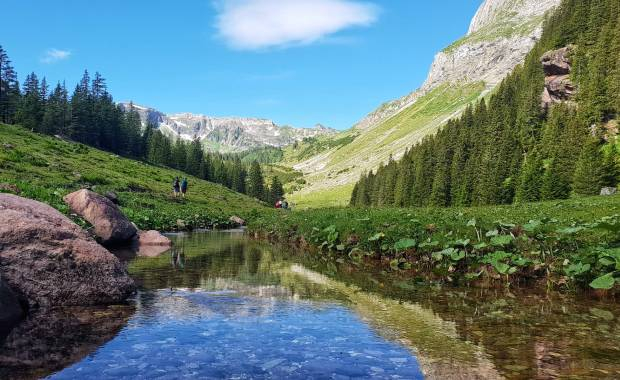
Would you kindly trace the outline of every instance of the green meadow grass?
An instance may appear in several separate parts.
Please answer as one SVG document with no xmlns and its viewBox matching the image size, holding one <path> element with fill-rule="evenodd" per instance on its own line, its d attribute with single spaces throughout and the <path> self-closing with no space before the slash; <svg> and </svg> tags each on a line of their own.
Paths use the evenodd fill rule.
<svg viewBox="0 0 620 380">
<path fill-rule="evenodd" d="M 199 228 L 227 224 L 230 216 L 237 215 L 243 218 L 251 218 L 268 209 L 265 205 L 249 197 L 234 192 L 222 186 L 189 176 L 189 188 L 187 199 L 175 199 L 172 193 L 172 181 L 175 176 L 186 176 L 181 172 L 121 157 L 80 144 L 66 141 L 58 138 L 36 134 L 17 126 L 0 125 L 0 184 L 15 184 L 21 191 L 20 195 L 47 203 L 68 215 L 69 210 L 62 200 L 63 196 L 73 191 L 86 187 L 104 195 L 106 191 L 115 191 L 119 196 L 122 211 L 140 228 L 166 230 L 181 228 Z"/>
</svg>

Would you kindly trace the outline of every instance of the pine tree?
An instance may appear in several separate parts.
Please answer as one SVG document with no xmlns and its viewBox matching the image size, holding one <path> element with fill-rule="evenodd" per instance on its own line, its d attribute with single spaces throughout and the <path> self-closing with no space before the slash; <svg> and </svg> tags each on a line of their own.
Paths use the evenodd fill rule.
<svg viewBox="0 0 620 380">
<path fill-rule="evenodd" d="M 264 186 L 264 181 L 262 171 L 260 164 L 256 161 L 253 161 L 250 167 L 247 190 L 248 195 L 257 199 L 266 200 L 266 194 Z"/>
<path fill-rule="evenodd" d="M 18 106 L 20 102 L 20 93 L 19 84 L 17 80 L 17 75 L 5 50 L 0 45 L 0 122 L 9 123 L 14 122 Z"/>
<path fill-rule="evenodd" d="M 577 195 L 598 195 L 604 184 L 605 174 L 605 168 L 603 155 L 601 151 L 600 140 L 595 137 L 590 137 L 585 143 L 576 165 L 573 181 L 573 192 Z"/>
<path fill-rule="evenodd" d="M 16 115 L 16 120 L 24 127 L 28 129 L 39 131 L 41 130 L 44 110 L 44 103 L 41 97 L 41 88 L 37 77 L 35 73 L 32 73 L 26 77 L 23 88 L 23 95 L 19 104 Z"/>
<path fill-rule="evenodd" d="M 201 143 L 199 139 L 195 138 L 187 147 L 187 156 L 186 161 L 185 172 L 197 177 L 201 177 L 201 169 L 204 170 L 203 162 L 204 160 L 204 155 Z"/>
<path fill-rule="evenodd" d="M 277 200 L 282 199 L 285 193 L 282 184 L 277 176 L 274 176 L 269 190 L 270 200 L 269 198 L 269 203 L 274 204 Z"/>
<path fill-rule="evenodd" d="M 42 123 L 41 132 L 48 134 L 62 134 L 66 133 L 66 130 L 71 121 L 71 116 L 66 89 L 59 82 L 50 95 L 46 105 Z"/>
</svg>

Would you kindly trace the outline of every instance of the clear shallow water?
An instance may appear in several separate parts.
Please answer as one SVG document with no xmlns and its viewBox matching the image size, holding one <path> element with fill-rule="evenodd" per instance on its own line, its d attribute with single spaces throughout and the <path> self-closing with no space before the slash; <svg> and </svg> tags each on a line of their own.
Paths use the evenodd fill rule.
<svg viewBox="0 0 620 380">
<path fill-rule="evenodd" d="M 396 274 L 331 261 L 316 255 L 292 254 L 284 249 L 249 240 L 242 233 L 203 233 L 174 236 L 176 248 L 157 257 L 131 258 L 131 251 L 122 254 L 130 258 L 129 271 L 140 286 L 140 292 L 125 306 L 64 309 L 33 314 L 0 342 L 0 379 L 41 378 L 63 379 L 84 378 L 328 378 L 422 378 L 488 379 L 497 378 L 620 378 L 620 309 L 615 299 L 596 300 L 591 297 L 538 293 L 527 290 L 488 290 L 423 286 Z"/>
</svg>

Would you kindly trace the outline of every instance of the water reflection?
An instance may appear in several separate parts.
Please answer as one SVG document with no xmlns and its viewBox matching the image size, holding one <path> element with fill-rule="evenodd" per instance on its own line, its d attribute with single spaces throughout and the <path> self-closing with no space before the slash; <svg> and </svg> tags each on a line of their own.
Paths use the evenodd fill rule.
<svg viewBox="0 0 620 380">
<path fill-rule="evenodd" d="M 286 250 L 250 240 L 240 233 L 175 234 L 175 248 L 157 257 L 137 257 L 130 262 L 129 271 L 142 288 L 126 314 L 108 315 L 105 323 L 85 318 L 75 328 L 71 321 L 85 317 L 66 316 L 57 321 L 24 323 L 0 349 L 0 377 L 35 377 L 69 366 L 52 377 L 59 378 L 211 377 L 268 378 L 348 377 L 387 378 L 392 376 L 465 379 L 482 378 L 620 378 L 620 310 L 616 302 L 591 300 L 587 297 L 505 290 L 456 289 L 422 286 L 411 279 L 365 267 L 334 262 L 315 255 L 292 254 Z M 45 345 L 37 343 L 37 338 L 57 340 L 61 343 Z M 35 372 L 35 367 L 48 369 Z"/>
<path fill-rule="evenodd" d="M 134 311 L 133 306 L 112 306 L 108 307 L 69 307 L 60 309 L 35 312 L 11 331 L 0 344 L 0 379 L 26 379 L 43 377 L 81 360 L 111 339 L 124 327 Z"/>
</svg>

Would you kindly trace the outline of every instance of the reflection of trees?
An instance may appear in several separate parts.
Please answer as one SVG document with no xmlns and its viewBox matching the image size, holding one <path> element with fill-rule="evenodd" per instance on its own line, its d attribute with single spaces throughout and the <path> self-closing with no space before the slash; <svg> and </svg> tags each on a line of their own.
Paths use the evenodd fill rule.
<svg viewBox="0 0 620 380">
<path fill-rule="evenodd" d="M 381 294 L 396 301 L 415 303 L 453 324 L 459 340 L 472 342 L 484 351 L 502 375 L 509 378 L 552 378 L 572 376 L 579 378 L 606 375 L 620 379 L 620 305 L 612 301 L 594 301 L 583 295 L 565 295 L 555 292 L 536 292 L 531 289 L 518 290 L 438 287 L 432 287 L 414 283 L 411 278 L 397 274 L 383 274 L 371 267 L 359 267 L 343 264 L 334 269 L 316 258 L 301 255 L 300 260 L 318 272 L 325 273 L 341 282 L 354 285 L 367 292 Z"/>
<path fill-rule="evenodd" d="M 43 310 L 35 312 L 10 332 L 3 343 L 0 343 L 0 379 L 27 379 L 44 377 L 81 360 L 105 343 L 113 338 L 125 325 L 134 312 L 134 308 L 129 306 L 111 306 L 109 307 L 74 307 L 51 310 Z"/>
</svg>

